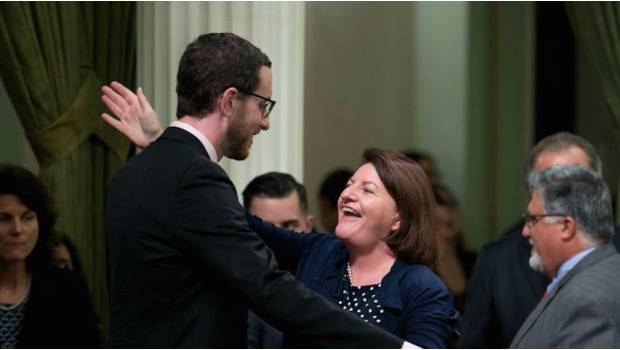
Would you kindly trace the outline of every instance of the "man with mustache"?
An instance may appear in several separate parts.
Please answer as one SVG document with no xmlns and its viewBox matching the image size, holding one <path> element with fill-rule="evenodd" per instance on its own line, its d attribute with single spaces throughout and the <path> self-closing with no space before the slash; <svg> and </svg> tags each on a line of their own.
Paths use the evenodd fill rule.
<svg viewBox="0 0 620 350">
<path fill-rule="evenodd" d="M 531 246 L 527 239 L 522 236 L 522 222 L 505 236 L 484 246 L 478 255 L 472 274 L 468 289 L 468 297 L 463 318 L 462 335 L 457 346 L 464 348 L 507 348 L 525 320 L 540 300 L 550 280 L 545 275 L 530 268 L 528 263 L 530 256 Z M 544 138 L 535 145 L 530 153 L 527 165 L 528 178 L 549 167 L 563 165 L 578 165 L 594 171 L 598 176 L 602 176 L 602 165 L 599 157 L 593 146 L 580 136 L 565 132 L 560 132 Z M 613 240 L 616 247 L 620 246 L 620 235 L 615 234 Z"/>
<path fill-rule="evenodd" d="M 592 172 L 579 165 L 551 167 L 528 178 L 528 185 L 531 197 L 524 218 L 523 236 L 531 241 L 533 246 L 529 264 L 532 269 L 542 272 L 552 280 L 546 288 L 544 296 L 523 324 L 511 344 L 511 348 L 616 348 L 620 346 L 620 298 L 620 255 L 609 242 L 614 232 L 611 198 L 607 187 L 603 180 Z"/>
</svg>

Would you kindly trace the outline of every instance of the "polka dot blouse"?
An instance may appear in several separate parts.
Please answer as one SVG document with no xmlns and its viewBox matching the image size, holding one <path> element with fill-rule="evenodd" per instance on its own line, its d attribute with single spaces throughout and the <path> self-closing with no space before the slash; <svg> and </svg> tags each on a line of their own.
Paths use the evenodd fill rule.
<svg viewBox="0 0 620 350">
<path fill-rule="evenodd" d="M 356 314 L 366 322 L 370 322 L 379 326 L 382 322 L 382 317 L 384 312 L 383 308 L 378 299 L 378 292 L 381 287 L 381 283 L 364 286 L 352 286 L 350 279 L 347 273 L 345 273 L 344 282 L 344 287 L 341 296 L 341 300 L 337 303 L 344 309 L 350 311 Z"/>
</svg>

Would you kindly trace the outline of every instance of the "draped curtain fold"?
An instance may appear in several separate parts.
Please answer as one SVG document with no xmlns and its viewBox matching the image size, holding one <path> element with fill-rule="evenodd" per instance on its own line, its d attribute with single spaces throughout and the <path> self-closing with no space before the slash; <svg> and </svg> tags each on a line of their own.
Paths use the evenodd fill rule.
<svg viewBox="0 0 620 350">
<path fill-rule="evenodd" d="M 620 3 L 616 2 L 566 2 L 566 8 L 578 45 L 582 49 L 597 75 L 601 84 L 604 97 L 613 123 L 616 127 L 615 137 L 620 138 Z M 620 205 L 618 203 L 616 213 L 616 222 L 620 224 Z M 618 201 L 620 201 L 620 177 L 618 183 Z"/>
<path fill-rule="evenodd" d="M 616 126 L 620 130 L 620 3 L 616 2 L 567 2 L 566 7 L 579 47 L 584 50 L 587 58 L 599 76 L 603 89 L 604 96 Z"/>
<path fill-rule="evenodd" d="M 101 83 L 116 79 L 128 86 L 135 86 L 135 55 L 136 49 L 135 2 L 70 2 L 8 2 L 0 4 L 0 74 L 41 167 L 40 177 L 46 182 L 55 198 L 60 216 L 56 227 L 71 238 L 77 247 L 97 311 L 105 326 L 107 319 L 107 281 L 104 232 L 104 203 L 107 184 L 115 171 L 123 164 L 130 149 L 130 143 L 101 121 L 99 115 L 105 108 L 99 100 Z"/>
</svg>

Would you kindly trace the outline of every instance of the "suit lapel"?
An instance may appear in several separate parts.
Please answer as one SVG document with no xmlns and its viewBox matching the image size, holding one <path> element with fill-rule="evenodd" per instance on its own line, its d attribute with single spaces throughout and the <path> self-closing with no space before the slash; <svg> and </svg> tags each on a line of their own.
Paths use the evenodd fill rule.
<svg viewBox="0 0 620 350">
<path fill-rule="evenodd" d="M 511 344 L 510 348 L 518 347 L 520 342 L 524 335 L 528 333 L 530 329 L 536 322 L 542 313 L 546 308 L 557 293 L 553 292 L 541 300 L 527 318 L 517 333 Z"/>
<path fill-rule="evenodd" d="M 575 275 L 606 258 L 616 253 L 616 249 L 608 244 L 604 244 L 590 253 L 568 272 L 558 283 L 555 289 L 546 297 L 542 299 L 528 317 L 520 329 L 512 342 L 511 347 L 517 347 L 524 335 L 528 333 L 530 329 L 536 322 L 547 307 L 560 291 Z"/>
<path fill-rule="evenodd" d="M 577 274 L 596 264 L 602 260 L 616 253 L 615 248 L 609 244 L 604 244 L 597 248 L 585 257 L 564 276 L 559 282 L 552 294 L 556 294 L 563 286 L 567 284 L 570 279 Z"/>
</svg>

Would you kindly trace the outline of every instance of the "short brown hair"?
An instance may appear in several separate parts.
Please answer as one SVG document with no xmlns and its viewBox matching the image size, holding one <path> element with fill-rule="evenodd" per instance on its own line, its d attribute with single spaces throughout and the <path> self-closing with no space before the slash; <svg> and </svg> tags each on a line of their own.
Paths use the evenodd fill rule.
<svg viewBox="0 0 620 350">
<path fill-rule="evenodd" d="M 396 203 L 400 219 L 400 229 L 390 233 L 385 240 L 387 244 L 397 257 L 411 263 L 420 263 L 434 269 L 439 259 L 440 251 L 440 242 L 435 232 L 436 215 L 434 210 L 435 201 L 429 180 L 422 168 L 412 160 L 402 154 L 390 151 L 375 149 L 366 149 L 363 155 L 364 161 L 373 165 L 385 187 Z"/>
<path fill-rule="evenodd" d="M 232 33 L 209 33 L 200 36 L 188 45 L 180 60 L 178 69 L 176 90 L 178 98 L 177 107 L 177 119 L 187 115 L 198 117 L 203 114 L 213 111 L 216 97 L 228 88 L 233 87 L 245 91 L 252 92 L 257 88 L 259 81 L 258 73 L 261 67 L 271 67 L 271 62 L 266 54 L 246 40 Z"/>
</svg>

